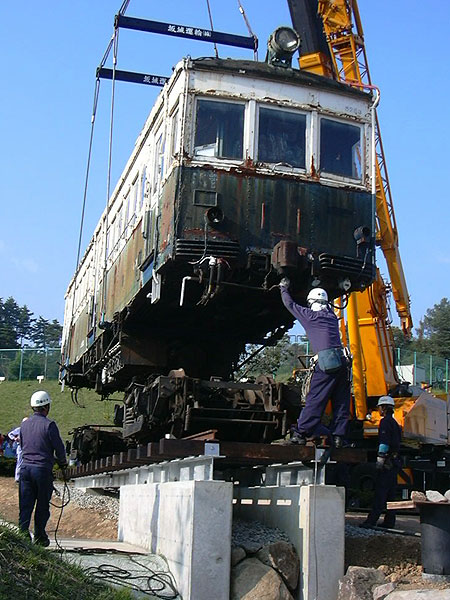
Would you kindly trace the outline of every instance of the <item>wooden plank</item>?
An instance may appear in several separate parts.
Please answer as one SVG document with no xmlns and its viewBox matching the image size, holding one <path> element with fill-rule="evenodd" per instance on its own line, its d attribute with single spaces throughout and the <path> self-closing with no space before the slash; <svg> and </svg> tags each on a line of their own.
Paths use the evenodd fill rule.
<svg viewBox="0 0 450 600">
<path fill-rule="evenodd" d="M 406 501 L 397 501 L 387 502 L 387 509 L 390 510 L 411 509 L 412 509 L 416 508 L 416 504 L 413 500 L 410 500 Z"/>
<path fill-rule="evenodd" d="M 292 444 L 267 444 L 223 441 L 218 443 L 220 456 L 224 456 L 228 459 L 252 459 L 252 463 L 256 459 L 266 461 L 286 463 L 300 461 L 314 461 L 315 451 L 314 446 L 300 446 Z M 159 446 L 159 451 L 167 456 L 174 457 L 182 457 L 204 455 L 205 442 L 198 440 L 185 440 L 161 439 Z M 367 461 L 367 455 L 364 450 L 349 448 L 345 448 L 332 451 L 331 459 L 339 462 L 358 463 Z"/>
</svg>

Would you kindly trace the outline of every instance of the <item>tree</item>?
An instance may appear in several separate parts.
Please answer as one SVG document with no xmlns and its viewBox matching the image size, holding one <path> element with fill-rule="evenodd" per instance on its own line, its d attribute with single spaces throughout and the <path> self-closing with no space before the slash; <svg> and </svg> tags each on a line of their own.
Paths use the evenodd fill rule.
<svg viewBox="0 0 450 600">
<path fill-rule="evenodd" d="M 61 341 L 62 327 L 56 319 L 51 322 L 45 319 L 40 315 L 33 325 L 32 329 L 31 338 L 36 347 L 45 349 L 51 347 L 58 347 Z"/>
<path fill-rule="evenodd" d="M 450 358 L 450 303 L 448 299 L 444 297 L 439 303 L 434 305 L 433 308 L 428 309 L 417 330 L 418 338 L 418 345 L 421 351 L 426 352 L 447 358 Z"/>
<path fill-rule="evenodd" d="M 20 308 L 12 297 L 11 297 L 3 301 L 0 298 L 0 348 L 18 348 L 19 346 L 18 342 L 17 327 L 19 316 Z"/>
<path fill-rule="evenodd" d="M 32 328 L 34 321 L 33 314 L 26 305 L 20 307 L 17 321 L 16 330 L 20 342 L 21 347 L 25 339 L 29 340 L 32 332 Z"/>
<path fill-rule="evenodd" d="M 272 375 L 275 376 L 278 372 L 284 368 L 291 372 L 294 366 L 297 366 L 297 357 L 301 350 L 300 346 L 296 344 L 291 344 L 289 337 L 286 333 L 276 345 L 266 347 L 245 365 L 237 375 L 241 377 L 247 375 L 256 376 L 260 374 Z M 247 347 L 247 355 L 251 355 L 259 347 L 255 345 L 251 345 Z"/>
</svg>

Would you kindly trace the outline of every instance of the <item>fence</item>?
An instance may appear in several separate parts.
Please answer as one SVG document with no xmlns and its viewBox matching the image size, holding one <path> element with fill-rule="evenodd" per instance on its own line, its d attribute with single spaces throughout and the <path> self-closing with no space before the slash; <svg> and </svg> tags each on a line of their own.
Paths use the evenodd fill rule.
<svg viewBox="0 0 450 600">
<path fill-rule="evenodd" d="M 29 380 L 35 380 L 38 376 L 42 376 L 46 379 L 58 379 L 59 363 L 61 356 L 61 348 L 25 348 L 16 349 L 0 349 L 0 377 L 10 380 L 16 381 Z"/>
<path fill-rule="evenodd" d="M 415 385 L 425 384 L 430 385 L 435 389 L 439 389 L 449 393 L 449 364 L 450 360 L 448 359 L 433 355 L 405 350 L 398 348 L 396 350 L 396 361 L 400 377 L 405 380 Z"/>
<path fill-rule="evenodd" d="M 395 357 L 398 374 L 402 381 L 406 381 L 413 385 L 419 385 L 423 384 L 430 385 L 435 390 L 441 390 L 448 394 L 450 389 L 449 382 L 449 367 L 450 359 L 428 354 L 397 348 L 395 350 Z M 309 344 L 303 335 L 289 335 L 289 340 L 291 344 L 296 344 L 299 350 L 299 354 L 309 354 L 310 350 Z M 291 371 L 300 366 L 296 356 L 292 355 L 288 360 L 283 370 Z"/>
<path fill-rule="evenodd" d="M 24 348 L 20 349 L 0 349 L 0 376 L 8 380 L 20 381 L 25 380 L 34 380 L 41 375 L 48 379 L 57 379 L 61 352 L 60 348 Z M 449 359 L 427 354 L 396 348 L 396 363 L 400 378 L 414 385 L 426 384 L 449 393 Z M 291 345 L 296 345 L 295 351 L 291 352 L 284 365 L 284 370 L 292 372 L 299 364 L 297 357 L 300 353 L 308 355 L 310 351 L 308 342 L 303 335 L 290 335 L 289 340 Z"/>
</svg>

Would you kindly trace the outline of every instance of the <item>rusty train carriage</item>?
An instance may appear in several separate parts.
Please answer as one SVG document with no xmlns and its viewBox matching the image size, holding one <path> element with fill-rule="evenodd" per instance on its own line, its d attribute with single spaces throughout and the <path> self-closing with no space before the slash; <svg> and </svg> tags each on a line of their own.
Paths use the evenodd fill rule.
<svg viewBox="0 0 450 600">
<path fill-rule="evenodd" d="M 169 430 L 179 434 L 203 429 L 229 418 L 237 424 L 246 419 L 274 421 L 272 425 L 261 424 L 266 440 L 287 425 L 282 388 L 265 379 L 256 385 L 225 386 L 220 380 L 229 377 L 245 344 L 278 339 L 293 322 L 274 288 L 284 274 L 290 277 L 296 297 L 302 301 L 312 285 L 322 284 L 333 298 L 366 287 L 374 278 L 374 217 L 371 95 L 310 73 L 249 61 L 208 58 L 181 61 L 160 93 L 67 292 L 63 337 L 63 378 L 71 387 L 94 387 L 103 395 L 126 389 L 125 405 L 119 420 L 123 420 L 125 435 L 150 439 Z M 272 413 L 263 417 L 257 410 Z"/>
</svg>

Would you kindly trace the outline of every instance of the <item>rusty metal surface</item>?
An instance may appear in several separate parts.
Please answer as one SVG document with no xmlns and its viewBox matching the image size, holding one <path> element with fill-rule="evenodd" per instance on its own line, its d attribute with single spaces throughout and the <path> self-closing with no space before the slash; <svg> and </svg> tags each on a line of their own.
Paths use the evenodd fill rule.
<svg viewBox="0 0 450 600">
<path fill-rule="evenodd" d="M 112 472 L 125 469 L 164 461 L 193 456 L 200 456 L 205 454 L 205 440 L 209 443 L 213 443 L 209 437 L 204 440 L 194 439 L 163 439 L 158 442 L 154 442 L 111 456 L 76 467 L 68 468 L 67 473 L 68 477 L 74 478 L 92 474 Z M 315 446 L 301 446 L 290 444 L 269 444 L 222 442 L 215 440 L 219 447 L 220 456 L 216 459 L 223 466 L 241 466 L 266 465 L 275 463 L 310 462 L 314 461 L 315 455 Z M 367 454 L 364 450 L 353 448 L 333 449 L 331 456 L 331 461 L 353 464 L 367 461 Z"/>
</svg>

